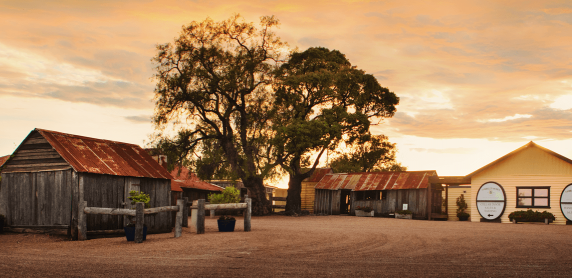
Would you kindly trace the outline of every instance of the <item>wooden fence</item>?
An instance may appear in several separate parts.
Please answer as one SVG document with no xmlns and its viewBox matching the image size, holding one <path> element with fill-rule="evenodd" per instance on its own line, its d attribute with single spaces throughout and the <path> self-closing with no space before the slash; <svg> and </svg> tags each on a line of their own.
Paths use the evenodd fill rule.
<svg viewBox="0 0 572 278">
<path fill-rule="evenodd" d="M 80 203 L 80 211 L 84 211 L 78 215 L 78 240 L 87 240 L 87 227 L 86 214 L 113 215 L 135 216 L 135 242 L 140 244 L 143 240 L 144 215 L 149 214 L 156 214 L 160 212 L 167 212 L 172 211 L 177 212 L 176 216 L 174 237 L 180 237 L 182 234 L 182 227 L 188 227 L 188 211 L 189 213 L 188 198 L 177 200 L 177 206 L 168 206 L 151 208 L 145 209 L 142 202 L 137 203 L 135 211 L 131 209 L 111 208 L 87 207 L 87 201 Z M 196 234 L 204 234 L 205 230 L 205 210 L 209 210 L 213 211 L 223 209 L 239 209 L 244 210 L 244 231 L 251 231 L 251 198 L 245 197 L 245 203 L 217 204 L 206 204 L 204 199 L 197 200 L 197 204 L 189 207 L 193 210 L 193 217 L 196 217 Z"/>
<path fill-rule="evenodd" d="M 193 210 L 191 215 L 193 224 L 196 228 L 196 234 L 204 234 L 205 230 L 205 211 L 208 210 L 213 211 L 227 209 L 237 209 L 244 210 L 244 232 L 251 231 L 251 214 L 252 200 L 245 195 L 245 203 L 216 204 L 205 204 L 205 199 L 196 200 L 190 208 Z"/>
<path fill-rule="evenodd" d="M 286 205 L 274 205 L 273 201 L 282 201 L 286 202 L 287 201 L 287 197 L 278 197 L 270 196 L 270 201 L 272 205 L 272 210 L 274 213 L 274 209 L 278 208 L 279 209 L 285 209 Z"/>
<path fill-rule="evenodd" d="M 143 202 L 137 202 L 135 211 L 131 209 L 111 208 L 87 207 L 87 201 L 80 203 L 80 211 L 85 212 L 78 215 L 78 240 L 82 241 L 87 239 L 87 227 L 86 214 L 114 215 L 135 216 L 135 243 L 142 243 L 143 239 L 144 214 L 156 214 L 160 212 L 174 211 L 177 212 L 175 227 L 175 237 L 180 237 L 182 233 L 182 228 L 185 209 L 185 200 L 179 199 L 177 202 L 177 206 L 168 206 L 145 209 Z"/>
</svg>

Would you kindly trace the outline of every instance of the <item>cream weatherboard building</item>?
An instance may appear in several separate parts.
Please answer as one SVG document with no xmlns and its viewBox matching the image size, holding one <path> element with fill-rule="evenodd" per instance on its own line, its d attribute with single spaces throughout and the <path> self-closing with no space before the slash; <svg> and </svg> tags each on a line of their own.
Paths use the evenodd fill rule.
<svg viewBox="0 0 572 278">
<path fill-rule="evenodd" d="M 470 218 L 472 222 L 491 221 L 505 223 L 511 222 L 508 217 L 511 212 L 528 209 L 552 212 L 556 218 L 554 224 L 566 225 L 567 221 L 562 212 L 560 201 L 564 189 L 572 183 L 572 160 L 538 145 L 532 141 L 520 148 L 475 171 L 467 176 L 471 181 L 470 196 Z M 482 196 L 490 193 L 498 198 L 490 202 L 486 202 L 487 198 Z M 493 206 L 493 212 L 488 213 L 489 205 Z M 494 206 L 497 206 L 498 218 L 494 211 Z M 504 195 L 505 201 L 500 201 Z"/>
</svg>

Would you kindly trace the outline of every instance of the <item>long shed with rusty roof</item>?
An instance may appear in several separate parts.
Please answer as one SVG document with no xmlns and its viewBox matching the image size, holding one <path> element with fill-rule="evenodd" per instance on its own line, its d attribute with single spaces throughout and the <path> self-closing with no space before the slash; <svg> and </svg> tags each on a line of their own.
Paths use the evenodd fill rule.
<svg viewBox="0 0 572 278">
<path fill-rule="evenodd" d="M 150 207 L 170 206 L 171 175 L 155 161 L 138 145 L 86 137 L 41 129 L 34 129 L 23 141 L 3 167 L 0 191 L 0 214 L 5 214 L 7 227 L 14 229 L 68 230 L 72 237 L 77 238 L 78 202 L 86 200 L 88 207 L 127 208 L 131 206 L 128 196 L 131 190 L 141 191 L 150 194 Z M 122 231 L 126 221 L 123 216 L 86 214 L 88 234 L 98 232 Z M 171 218 L 168 211 L 152 215 L 145 215 L 145 222 L 149 233 L 171 232 Z"/>
<path fill-rule="evenodd" d="M 346 214 L 355 215 L 355 207 L 360 206 L 370 206 L 375 212 L 375 216 L 388 216 L 403 209 L 403 205 L 407 204 L 407 209 L 413 212 L 413 217 L 419 219 L 430 219 L 440 217 L 442 200 L 441 191 L 443 190 L 441 184 L 432 184 L 428 181 L 430 176 L 437 176 L 436 171 L 405 171 L 403 172 L 381 172 L 359 173 L 338 173 L 326 174 L 315 186 L 315 191 L 314 213 L 331 214 Z"/>
</svg>

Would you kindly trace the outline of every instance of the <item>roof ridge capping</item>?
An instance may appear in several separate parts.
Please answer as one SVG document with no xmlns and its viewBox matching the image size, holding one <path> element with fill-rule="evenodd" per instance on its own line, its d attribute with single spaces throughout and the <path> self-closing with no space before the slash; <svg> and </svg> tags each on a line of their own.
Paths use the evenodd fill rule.
<svg viewBox="0 0 572 278">
<path fill-rule="evenodd" d="M 514 155 L 530 147 L 536 147 L 570 164 L 572 164 L 572 160 L 568 158 L 549 149 L 539 145 L 532 141 L 531 141 L 526 144 L 501 157 L 486 165 L 482 167 L 467 175 L 465 176 L 467 177 L 471 177 L 478 173 L 483 171 L 496 164 L 501 162 Z"/>
<path fill-rule="evenodd" d="M 51 130 L 36 128 L 34 130 L 39 132 L 42 133 L 42 132 L 60 135 L 62 136 L 71 137 L 88 140 L 97 141 L 102 141 L 114 143 L 116 144 L 127 145 L 137 146 L 143 149 L 144 148 L 137 144 L 123 142 L 105 139 L 96 138 L 73 134 L 60 132 Z"/>
</svg>

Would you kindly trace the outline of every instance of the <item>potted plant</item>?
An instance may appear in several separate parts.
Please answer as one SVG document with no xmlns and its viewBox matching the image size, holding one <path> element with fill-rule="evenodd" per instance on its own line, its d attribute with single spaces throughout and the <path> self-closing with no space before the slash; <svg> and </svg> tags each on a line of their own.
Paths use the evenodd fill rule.
<svg viewBox="0 0 572 278">
<path fill-rule="evenodd" d="M 133 190 L 129 192 L 130 196 L 128 199 L 131 200 L 131 204 L 134 205 L 139 202 L 143 202 L 146 208 L 150 208 L 149 207 L 150 196 L 147 194 Z M 126 226 L 124 228 L 125 233 L 127 241 L 134 241 L 135 237 L 135 220 L 133 216 L 129 216 L 130 223 Z M 147 227 L 145 224 L 143 227 L 143 240 L 146 240 L 147 231 Z"/>
<path fill-rule="evenodd" d="M 374 216 L 374 212 L 372 208 L 368 206 L 357 206 L 355 211 L 355 215 L 359 217 L 372 217 Z"/>
<path fill-rule="evenodd" d="M 396 212 L 395 213 L 395 218 L 402 219 L 412 219 L 413 212 L 409 210 L 401 210 Z"/>
<path fill-rule="evenodd" d="M 459 221 L 467 221 L 470 216 L 471 215 L 464 211 L 468 208 L 468 206 L 464 198 L 464 194 L 462 194 L 457 198 L 456 203 L 458 208 L 457 209 L 457 216 L 459 219 Z"/>
<path fill-rule="evenodd" d="M 0 214 L 0 233 L 3 233 L 3 231 L 5 220 L 6 217 L 4 215 Z"/>
<path fill-rule="evenodd" d="M 234 217 L 230 216 L 220 216 L 218 220 L 217 221 L 219 232 L 233 232 L 235 228 L 236 219 Z"/>
</svg>

